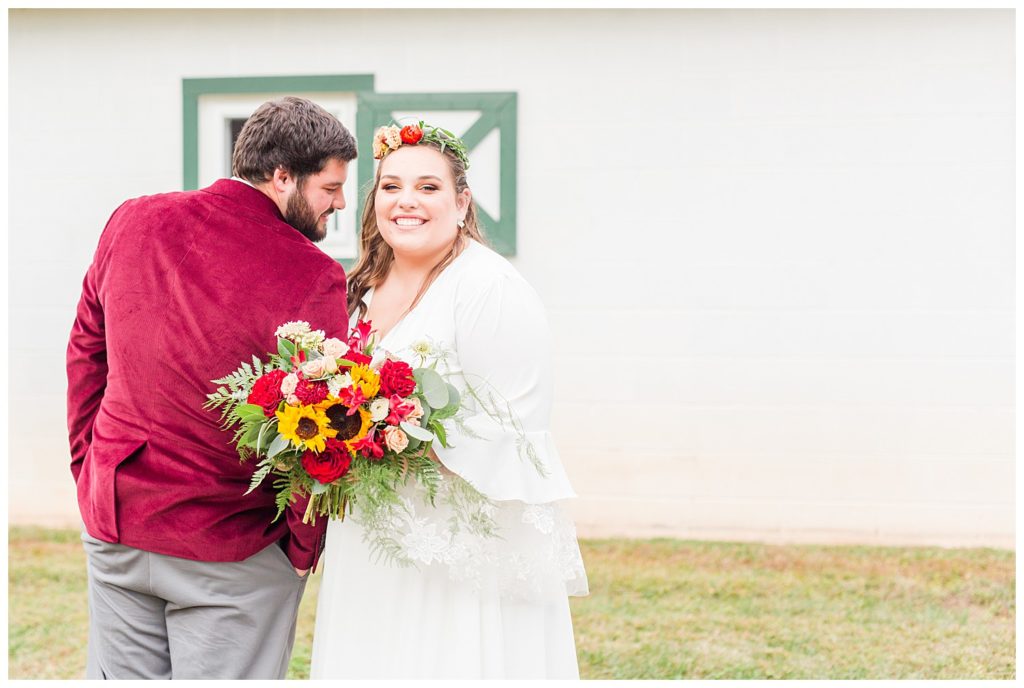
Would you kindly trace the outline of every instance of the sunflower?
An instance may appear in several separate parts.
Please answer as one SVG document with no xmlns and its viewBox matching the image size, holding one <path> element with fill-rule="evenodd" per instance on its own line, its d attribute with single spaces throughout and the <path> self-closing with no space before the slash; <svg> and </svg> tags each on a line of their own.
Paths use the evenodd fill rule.
<svg viewBox="0 0 1024 688">
<path fill-rule="evenodd" d="M 334 403 L 326 406 L 325 413 L 329 420 L 329 427 L 336 432 L 336 439 L 351 443 L 356 442 L 364 438 L 373 424 L 370 413 L 360 406 L 354 414 L 348 415 L 349 407 L 341 403 Z"/>
<path fill-rule="evenodd" d="M 360 388 L 363 394 L 366 399 L 371 399 L 379 392 L 380 386 L 380 379 L 379 374 L 367 365 L 354 365 L 348 370 L 352 380 L 352 386 Z"/>
<path fill-rule="evenodd" d="M 278 432 L 300 449 L 308 449 L 318 452 L 324 451 L 326 444 L 325 439 L 336 437 L 337 431 L 330 427 L 330 422 L 323 409 L 318 406 L 297 406 L 285 405 L 283 410 L 277 411 L 278 425 Z"/>
</svg>

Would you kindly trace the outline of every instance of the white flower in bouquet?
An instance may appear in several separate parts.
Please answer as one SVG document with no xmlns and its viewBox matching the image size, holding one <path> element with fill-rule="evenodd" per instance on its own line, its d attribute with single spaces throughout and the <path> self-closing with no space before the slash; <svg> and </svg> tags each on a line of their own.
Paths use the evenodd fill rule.
<svg viewBox="0 0 1024 688">
<path fill-rule="evenodd" d="M 378 423 L 384 420 L 390 413 L 390 404 L 388 399 L 382 398 L 377 398 L 370 403 L 369 410 L 372 422 Z"/>
<path fill-rule="evenodd" d="M 336 397 L 339 395 L 340 390 L 352 386 L 352 379 L 350 374 L 347 372 L 340 375 L 335 375 L 328 380 L 328 390 L 330 394 Z"/>
<path fill-rule="evenodd" d="M 413 342 L 410 346 L 413 353 L 423 358 L 429 358 L 433 353 L 433 347 L 430 341 L 425 339 L 421 339 Z"/>
<path fill-rule="evenodd" d="M 322 330 L 316 330 L 298 335 L 292 340 L 300 347 L 307 349 L 315 349 L 321 345 L 325 338 L 325 332 Z"/>
<path fill-rule="evenodd" d="M 304 321 L 290 321 L 278 327 L 274 335 L 279 338 L 288 339 L 294 341 L 295 338 L 310 333 L 310 326 L 308 322 Z"/>
</svg>

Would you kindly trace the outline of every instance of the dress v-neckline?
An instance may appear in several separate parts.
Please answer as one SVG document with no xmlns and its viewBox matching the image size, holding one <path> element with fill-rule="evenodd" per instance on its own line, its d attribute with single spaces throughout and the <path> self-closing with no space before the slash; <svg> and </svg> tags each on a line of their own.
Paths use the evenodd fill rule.
<svg viewBox="0 0 1024 688">
<path fill-rule="evenodd" d="M 384 335 L 380 336 L 377 342 L 377 346 L 380 346 L 404 321 L 411 314 L 418 308 L 427 294 L 425 293 L 417 305 L 398 319 Z M 363 301 L 366 306 L 368 311 L 375 291 L 375 287 L 370 287 L 364 295 Z"/>
<path fill-rule="evenodd" d="M 475 243 L 471 240 L 463 250 L 434 280 L 427 288 L 417 304 L 394 323 L 388 331 L 377 340 L 377 346 L 381 346 L 387 338 L 391 336 L 413 313 L 420 309 L 431 293 L 434 289 L 451 270 L 462 257 L 471 250 L 470 244 Z M 362 300 L 366 305 L 368 311 L 374 292 L 375 294 L 375 287 L 370 287 L 367 291 Z"/>
</svg>

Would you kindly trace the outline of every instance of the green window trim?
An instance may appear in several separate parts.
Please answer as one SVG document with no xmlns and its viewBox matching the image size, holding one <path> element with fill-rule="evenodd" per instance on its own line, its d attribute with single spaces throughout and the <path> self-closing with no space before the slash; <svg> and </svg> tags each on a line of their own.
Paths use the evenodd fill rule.
<svg viewBox="0 0 1024 688">
<path fill-rule="evenodd" d="M 331 92 L 349 92 L 372 91 L 374 87 L 374 75 L 307 75 L 300 76 L 236 77 L 214 78 L 187 78 L 182 80 L 183 112 L 183 189 L 188 190 L 197 189 L 199 169 L 198 128 L 199 96 L 217 94 Z"/>
</svg>

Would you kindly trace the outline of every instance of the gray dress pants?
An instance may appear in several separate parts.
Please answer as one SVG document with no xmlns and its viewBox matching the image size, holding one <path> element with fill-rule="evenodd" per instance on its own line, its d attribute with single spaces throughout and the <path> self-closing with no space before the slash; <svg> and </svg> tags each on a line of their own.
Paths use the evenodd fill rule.
<svg viewBox="0 0 1024 688">
<path fill-rule="evenodd" d="M 276 543 L 241 562 L 201 562 L 163 555 L 98 540 L 83 532 L 82 538 L 88 561 L 90 624 L 86 678 L 97 679 L 283 679 L 287 671 L 295 635 L 298 607 L 307 579 L 297 575 L 283 550 Z"/>
</svg>

